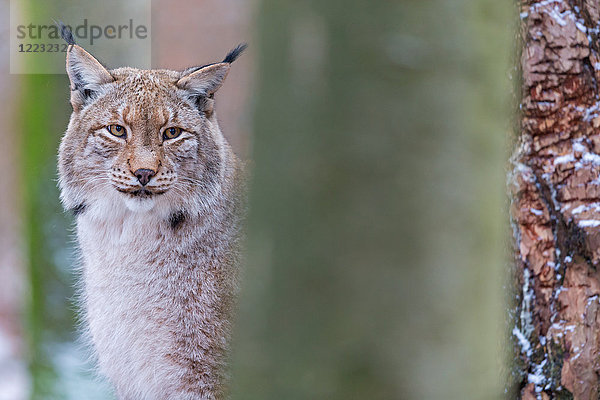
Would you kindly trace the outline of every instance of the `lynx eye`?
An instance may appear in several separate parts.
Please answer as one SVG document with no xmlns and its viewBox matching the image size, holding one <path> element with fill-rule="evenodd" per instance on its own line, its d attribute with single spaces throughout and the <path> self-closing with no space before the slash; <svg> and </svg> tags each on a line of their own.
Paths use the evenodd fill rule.
<svg viewBox="0 0 600 400">
<path fill-rule="evenodd" d="M 109 131 L 108 132 L 117 137 L 121 138 L 126 136 L 126 130 L 123 126 L 115 124 L 105 127 Z"/>
<path fill-rule="evenodd" d="M 165 129 L 163 133 L 163 140 L 167 140 L 176 138 L 181 134 L 182 130 L 181 128 L 175 127 L 172 127 Z"/>
</svg>

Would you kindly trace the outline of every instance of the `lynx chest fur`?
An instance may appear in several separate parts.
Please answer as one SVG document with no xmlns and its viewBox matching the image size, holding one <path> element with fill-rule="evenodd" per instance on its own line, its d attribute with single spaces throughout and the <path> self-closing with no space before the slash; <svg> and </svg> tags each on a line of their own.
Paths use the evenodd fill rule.
<svg viewBox="0 0 600 400">
<path fill-rule="evenodd" d="M 241 166 L 220 131 L 214 110 L 213 95 L 223 82 L 232 63 L 243 49 L 239 47 L 228 55 L 223 62 L 177 71 L 124 68 L 109 70 L 71 40 L 67 56 L 67 69 L 71 83 L 72 116 L 59 150 L 59 177 L 63 204 L 77 215 L 77 235 L 82 257 L 82 280 L 81 297 L 86 333 L 98 361 L 99 370 L 113 384 L 120 399 L 221 399 L 226 397 L 227 355 L 237 284 L 237 265 L 243 190 Z"/>
</svg>

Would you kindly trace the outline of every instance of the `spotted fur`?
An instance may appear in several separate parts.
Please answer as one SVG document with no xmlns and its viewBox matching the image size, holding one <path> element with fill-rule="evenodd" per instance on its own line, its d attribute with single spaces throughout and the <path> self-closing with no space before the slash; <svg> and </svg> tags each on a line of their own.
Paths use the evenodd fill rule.
<svg viewBox="0 0 600 400">
<path fill-rule="evenodd" d="M 67 69 L 71 82 L 73 113 L 59 149 L 59 179 L 62 203 L 76 215 L 78 241 L 81 252 L 81 304 L 84 315 L 84 331 L 96 356 L 99 370 L 113 384 L 120 399 L 222 399 L 226 397 L 227 359 L 232 314 L 237 288 L 237 268 L 243 188 L 242 166 L 220 131 L 213 108 L 213 96 L 227 75 L 229 62 L 181 72 L 166 70 L 141 70 L 132 68 L 106 69 L 79 46 L 71 45 L 67 54 Z M 156 173 L 144 187 L 134 173 L 142 168 Z M 183 133 L 175 139 L 164 140 L 163 133 L 167 127 L 180 127 Z M 123 138 L 115 136 L 105 128 L 113 124 L 124 126 L 128 134 Z"/>
</svg>

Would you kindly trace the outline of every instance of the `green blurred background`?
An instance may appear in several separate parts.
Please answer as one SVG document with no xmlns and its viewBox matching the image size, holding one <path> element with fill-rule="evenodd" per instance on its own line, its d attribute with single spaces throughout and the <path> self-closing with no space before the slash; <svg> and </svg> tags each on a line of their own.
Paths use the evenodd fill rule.
<svg viewBox="0 0 600 400">
<path fill-rule="evenodd" d="M 511 5 L 490 0 L 346 1 L 155 0 L 151 2 L 152 67 L 177 69 L 217 61 L 238 42 L 248 41 L 251 49 L 234 66 L 216 101 L 222 129 L 238 154 L 252 165 L 247 261 L 233 356 L 235 399 L 501 399 L 505 382 L 503 292 L 506 245 L 504 168 L 511 128 L 510 79 L 516 13 Z M 110 387 L 95 377 L 85 349 L 77 342 L 75 289 L 77 279 L 73 221 L 60 207 L 56 182 L 56 152 L 70 113 L 67 75 L 9 75 L 9 29 L 3 28 L 1 83 L 3 129 L 0 134 L 0 169 L 3 173 L 0 201 L 0 400 L 43 399 L 111 399 Z M 63 16 L 65 8 L 74 4 L 92 15 L 101 2 L 13 0 L 22 16 Z M 9 1 L 0 0 L 5 26 L 9 26 Z"/>
</svg>

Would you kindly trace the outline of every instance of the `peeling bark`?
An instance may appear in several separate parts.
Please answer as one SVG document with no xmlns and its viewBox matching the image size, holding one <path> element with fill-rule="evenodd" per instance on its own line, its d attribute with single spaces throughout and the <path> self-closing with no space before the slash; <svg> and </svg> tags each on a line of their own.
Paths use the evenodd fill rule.
<svg viewBox="0 0 600 400">
<path fill-rule="evenodd" d="M 524 1 L 521 12 L 523 40 L 521 64 L 523 76 L 521 109 L 522 117 L 519 145 L 512 161 L 512 172 L 509 178 L 512 200 L 511 212 L 515 236 L 517 305 L 513 335 L 520 362 L 516 368 L 521 399 L 560 398 L 597 399 L 599 394 L 600 352 L 600 212 L 600 102 L 598 83 L 600 76 L 600 56 L 598 51 L 599 13 L 597 1 L 584 0 Z"/>
</svg>

